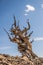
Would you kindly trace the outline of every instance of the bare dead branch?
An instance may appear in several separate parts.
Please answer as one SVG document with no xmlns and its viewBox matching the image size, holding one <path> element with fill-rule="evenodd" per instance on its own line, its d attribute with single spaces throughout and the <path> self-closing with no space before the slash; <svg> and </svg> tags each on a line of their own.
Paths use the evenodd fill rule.
<svg viewBox="0 0 43 65">
<path fill-rule="evenodd" d="M 26 26 L 22 31 L 22 33 L 28 33 L 26 32 L 30 29 L 30 25 L 28 21 L 27 23 L 28 25 L 27 29 Z"/>
<path fill-rule="evenodd" d="M 3 28 L 4 30 L 7 34 L 10 40 L 11 42 L 12 40 L 9 34 L 6 30 L 7 29 Z"/>
<path fill-rule="evenodd" d="M 33 33 L 33 31 L 31 31 L 31 34 L 30 32 L 28 36 L 30 37 Z"/>
</svg>

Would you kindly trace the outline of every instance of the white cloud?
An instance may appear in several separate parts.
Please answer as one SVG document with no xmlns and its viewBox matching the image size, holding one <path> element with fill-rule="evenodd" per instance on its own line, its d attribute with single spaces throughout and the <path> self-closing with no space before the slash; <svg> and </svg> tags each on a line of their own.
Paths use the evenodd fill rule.
<svg viewBox="0 0 43 65">
<path fill-rule="evenodd" d="M 43 40 L 43 37 L 38 37 L 33 39 L 35 40 L 33 41 L 39 41 Z"/>
<path fill-rule="evenodd" d="M 43 4 L 41 4 L 41 8 L 43 8 Z"/>
<path fill-rule="evenodd" d="M 28 13 L 30 11 L 35 11 L 35 8 L 34 7 L 30 5 L 26 5 L 26 10 L 24 11 Z"/>
<path fill-rule="evenodd" d="M 11 48 L 10 46 L 6 46 L 4 47 L 0 47 L 0 50 L 3 50 Z"/>
</svg>

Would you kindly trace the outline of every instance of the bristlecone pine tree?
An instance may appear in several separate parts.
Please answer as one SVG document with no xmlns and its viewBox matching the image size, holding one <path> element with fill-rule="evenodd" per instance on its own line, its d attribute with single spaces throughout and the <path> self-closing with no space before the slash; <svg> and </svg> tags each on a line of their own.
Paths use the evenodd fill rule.
<svg viewBox="0 0 43 65">
<path fill-rule="evenodd" d="M 29 59 L 29 57 L 34 58 L 38 56 L 32 52 L 32 44 L 33 40 L 31 41 L 29 41 L 30 37 L 33 32 L 33 31 L 28 34 L 28 32 L 30 29 L 29 19 L 27 23 L 28 25 L 28 27 L 23 28 L 23 30 L 20 29 L 19 23 L 18 21 L 18 26 L 15 18 L 15 15 L 14 17 L 14 24 L 12 25 L 10 30 L 11 34 L 9 36 L 9 33 L 4 29 L 7 33 L 10 40 L 10 41 L 18 44 L 18 50 L 23 54 L 21 55 L 26 55 Z"/>
<path fill-rule="evenodd" d="M 13 58 L 6 55 L 0 55 L 2 57 L 4 56 L 5 58 L 0 58 L 0 65 L 8 65 L 12 64 L 10 65 L 43 65 L 43 58 L 39 58 L 32 50 L 32 45 L 33 39 L 31 42 L 30 40 L 31 34 L 32 36 L 33 31 L 29 33 L 30 27 L 29 19 L 27 22 L 28 26 L 23 28 L 23 29 L 20 28 L 19 23 L 18 21 L 18 25 L 16 20 L 14 15 L 14 25 L 13 23 L 10 29 L 10 30 L 9 34 L 6 30 L 7 29 L 4 29 L 8 36 L 11 42 L 18 44 L 18 50 L 21 51 L 19 52 L 23 54 L 21 55 L 23 56 L 19 57 L 14 58 L 13 56 Z M 8 57 L 8 58 L 7 59 L 7 57 Z M 10 63 L 10 64 L 9 64 L 9 63 Z"/>
</svg>

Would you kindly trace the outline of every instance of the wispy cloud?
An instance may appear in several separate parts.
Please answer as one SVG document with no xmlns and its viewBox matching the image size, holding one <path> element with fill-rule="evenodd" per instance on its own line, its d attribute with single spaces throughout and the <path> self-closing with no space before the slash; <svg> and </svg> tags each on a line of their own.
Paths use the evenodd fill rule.
<svg viewBox="0 0 43 65">
<path fill-rule="evenodd" d="M 43 4 L 41 4 L 41 8 L 43 8 Z"/>
<path fill-rule="evenodd" d="M 25 14 L 26 17 L 28 14 L 28 12 L 33 11 L 35 11 L 35 7 L 30 5 L 26 5 Z"/>
<path fill-rule="evenodd" d="M 43 40 L 43 37 L 38 37 L 33 39 L 35 40 L 33 41 L 39 41 Z"/>
<path fill-rule="evenodd" d="M 24 15 L 27 16 L 29 14 L 25 13 Z"/>
<path fill-rule="evenodd" d="M 0 47 L 0 50 L 4 50 L 9 49 L 12 47 L 10 46 L 6 46 L 4 47 Z"/>
</svg>

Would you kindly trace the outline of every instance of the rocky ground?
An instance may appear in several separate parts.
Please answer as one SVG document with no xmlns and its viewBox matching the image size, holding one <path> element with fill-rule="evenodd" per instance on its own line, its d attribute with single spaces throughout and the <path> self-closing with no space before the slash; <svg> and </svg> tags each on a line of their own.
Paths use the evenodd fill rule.
<svg viewBox="0 0 43 65">
<path fill-rule="evenodd" d="M 15 57 L 4 54 L 0 54 L 0 65 L 43 65 L 43 58 L 37 58 L 37 57 L 34 59 L 28 58 L 25 56 L 19 57 L 17 56 Z"/>
</svg>

